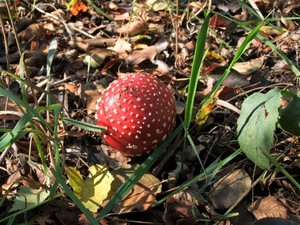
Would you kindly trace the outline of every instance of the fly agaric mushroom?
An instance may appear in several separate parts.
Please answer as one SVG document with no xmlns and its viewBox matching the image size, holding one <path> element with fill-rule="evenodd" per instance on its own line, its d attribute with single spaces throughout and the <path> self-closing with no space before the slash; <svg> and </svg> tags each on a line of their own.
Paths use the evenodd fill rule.
<svg viewBox="0 0 300 225">
<path fill-rule="evenodd" d="M 174 127 L 176 114 L 176 103 L 174 97 L 167 87 L 159 80 L 155 77 L 143 74 L 131 74 L 112 82 L 99 99 L 96 107 L 97 111 L 95 116 L 97 125 L 107 128 L 101 134 L 107 144 L 113 148 L 129 155 L 134 155 L 143 154 L 148 152 L 156 147 L 165 140 Z"/>
</svg>

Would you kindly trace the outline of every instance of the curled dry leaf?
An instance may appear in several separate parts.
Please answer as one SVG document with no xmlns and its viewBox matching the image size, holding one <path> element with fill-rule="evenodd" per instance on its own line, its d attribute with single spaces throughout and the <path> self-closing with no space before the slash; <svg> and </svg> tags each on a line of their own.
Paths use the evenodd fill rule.
<svg viewBox="0 0 300 225">
<path fill-rule="evenodd" d="M 148 28 L 146 24 L 144 22 L 138 21 L 132 21 L 134 22 L 130 22 L 124 25 L 118 30 L 119 34 L 124 35 L 134 36 L 139 34 L 143 34 Z"/>
<path fill-rule="evenodd" d="M 269 196 L 267 197 L 258 199 L 258 200 L 248 207 L 248 210 L 254 215 L 256 219 L 261 219 L 267 217 L 269 217 L 288 218 L 288 211 L 281 201 L 281 200 L 274 196 Z"/>
</svg>

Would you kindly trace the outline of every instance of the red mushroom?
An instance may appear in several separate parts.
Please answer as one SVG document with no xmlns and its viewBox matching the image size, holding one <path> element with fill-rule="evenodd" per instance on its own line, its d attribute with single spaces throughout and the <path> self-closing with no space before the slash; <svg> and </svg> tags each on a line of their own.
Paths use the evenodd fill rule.
<svg viewBox="0 0 300 225">
<path fill-rule="evenodd" d="M 132 74 L 116 80 L 110 84 L 108 88 L 104 91 L 97 104 L 96 121 L 98 125 L 107 128 L 101 134 L 108 145 L 117 150 L 126 154 L 131 155 L 143 154 L 148 152 L 162 143 L 172 130 L 175 124 L 176 110 L 176 105 L 174 97 L 168 88 L 159 80 L 155 77 L 143 74 Z"/>
</svg>

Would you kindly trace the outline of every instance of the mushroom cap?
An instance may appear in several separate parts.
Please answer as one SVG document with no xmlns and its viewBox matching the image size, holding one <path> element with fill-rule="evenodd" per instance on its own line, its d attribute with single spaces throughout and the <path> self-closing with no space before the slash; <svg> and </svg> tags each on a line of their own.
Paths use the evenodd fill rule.
<svg viewBox="0 0 300 225">
<path fill-rule="evenodd" d="M 111 83 L 107 89 L 102 94 L 97 104 L 96 120 L 97 125 L 107 127 L 101 134 L 107 144 L 113 148 L 129 155 L 145 154 L 156 147 L 165 140 L 174 127 L 176 115 L 176 103 L 174 97 L 165 84 L 153 76 L 144 74 L 131 74 L 118 79 Z"/>
</svg>

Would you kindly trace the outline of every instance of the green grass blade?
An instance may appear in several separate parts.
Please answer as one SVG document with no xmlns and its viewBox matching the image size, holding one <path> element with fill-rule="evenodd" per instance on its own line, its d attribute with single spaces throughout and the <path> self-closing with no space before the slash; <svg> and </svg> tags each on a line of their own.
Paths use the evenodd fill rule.
<svg viewBox="0 0 300 225">
<path fill-rule="evenodd" d="M 107 19 L 113 21 L 115 21 L 114 18 L 111 17 L 107 14 L 100 8 L 91 0 L 87 0 L 87 3 L 99 14 L 103 16 Z"/>
<path fill-rule="evenodd" d="M 85 122 L 75 120 L 67 117 L 63 117 L 63 120 L 68 123 L 77 127 L 82 128 L 89 131 L 94 132 L 99 132 L 99 133 L 106 129 L 107 128 L 96 125 Z"/>
<path fill-rule="evenodd" d="M 9 146 L 17 140 L 21 138 L 27 133 L 30 131 L 24 131 L 24 128 L 28 122 L 30 122 L 32 118 L 32 114 L 31 113 L 27 113 L 22 117 L 20 119 L 12 130 L 11 132 L 6 133 L 0 137 L 0 152 L 2 152 L 5 148 Z"/>
<path fill-rule="evenodd" d="M 60 147 L 59 146 L 60 144 L 58 132 L 59 132 L 59 121 L 60 111 L 60 107 L 58 104 L 57 106 L 54 110 L 54 129 L 53 127 L 54 133 L 54 146 L 55 164 L 56 170 L 60 173 L 58 174 L 62 174 L 63 171 L 62 170 L 60 162 L 60 155 L 59 151 Z"/>
<path fill-rule="evenodd" d="M 198 34 L 195 51 L 194 57 L 192 65 L 190 78 L 188 88 L 188 93 L 186 103 L 184 122 L 185 131 L 186 130 L 188 130 L 190 125 L 193 114 L 194 101 L 198 84 L 199 77 L 205 55 L 205 46 L 207 33 L 208 29 L 210 15 L 208 14 L 205 19 Z"/>
</svg>

